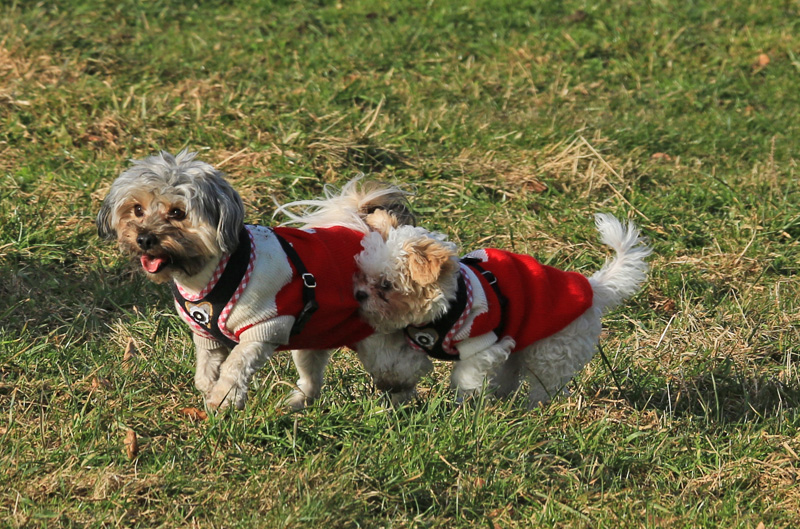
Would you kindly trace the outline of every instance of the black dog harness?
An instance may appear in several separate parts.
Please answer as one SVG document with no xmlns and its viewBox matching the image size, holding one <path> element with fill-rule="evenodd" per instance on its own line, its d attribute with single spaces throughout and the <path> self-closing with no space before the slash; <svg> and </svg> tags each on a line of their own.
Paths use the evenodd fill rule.
<svg viewBox="0 0 800 529">
<path fill-rule="evenodd" d="M 434 358 L 453 361 L 460 359 L 459 354 L 446 352 L 445 341 L 447 336 L 468 308 L 468 288 L 464 276 L 464 272 L 460 272 L 458 280 L 456 300 L 451 304 L 446 313 L 425 326 L 407 326 L 404 330 L 405 337 L 410 344 Z M 497 283 L 497 279 L 492 272 L 488 271 L 481 267 L 477 258 L 461 258 L 462 263 L 472 268 L 486 279 L 493 289 L 498 299 L 503 312 L 508 302 L 506 297 L 502 294 Z M 499 326 L 493 331 L 498 337 L 502 336 L 503 318 L 501 317 Z"/>
<path fill-rule="evenodd" d="M 292 336 L 299 334 L 313 314 L 319 307 L 315 297 L 315 289 L 317 285 L 314 275 L 309 272 L 303 263 L 300 257 L 291 244 L 282 237 L 273 231 L 281 246 L 303 282 L 302 293 L 303 308 L 296 318 L 294 323 L 290 332 Z"/>
<path fill-rule="evenodd" d="M 238 342 L 223 333 L 219 326 L 219 318 L 241 284 L 250 263 L 251 242 L 248 230 L 245 226 L 240 233 L 238 246 L 231 255 L 218 281 L 206 295 L 196 300 L 187 300 L 181 293 L 175 282 L 171 284 L 173 296 L 179 307 L 204 331 L 229 348 L 233 348 Z M 302 292 L 304 307 L 296 318 L 290 333 L 295 335 L 301 332 L 304 326 L 318 307 L 315 296 L 316 279 L 307 269 L 292 245 L 273 231 L 281 246 L 303 282 Z"/>
</svg>

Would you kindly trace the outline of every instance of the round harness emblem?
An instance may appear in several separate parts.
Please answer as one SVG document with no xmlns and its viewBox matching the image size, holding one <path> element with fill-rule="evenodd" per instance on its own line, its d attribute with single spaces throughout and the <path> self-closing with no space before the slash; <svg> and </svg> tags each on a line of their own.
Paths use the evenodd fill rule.
<svg viewBox="0 0 800 529">
<path fill-rule="evenodd" d="M 194 321 L 205 326 L 209 325 L 211 320 L 212 308 L 211 304 L 207 302 L 205 302 L 198 304 L 187 304 L 188 313 Z"/>
<path fill-rule="evenodd" d="M 430 329 L 414 329 L 409 333 L 411 339 L 419 345 L 423 347 L 431 347 L 437 342 L 438 336 L 436 332 Z"/>
</svg>

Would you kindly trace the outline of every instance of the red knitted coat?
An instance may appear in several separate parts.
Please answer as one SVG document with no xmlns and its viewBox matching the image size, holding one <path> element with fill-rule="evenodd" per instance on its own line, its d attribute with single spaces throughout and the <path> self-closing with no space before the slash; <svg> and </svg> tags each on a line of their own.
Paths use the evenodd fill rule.
<svg viewBox="0 0 800 529">
<path fill-rule="evenodd" d="M 308 231 L 290 228 L 274 228 L 275 232 L 291 244 L 310 273 L 314 275 L 317 283 L 315 294 L 319 307 L 299 334 L 291 337 L 289 343 L 279 349 L 326 349 L 353 345 L 375 331 L 358 316 L 359 305 L 354 296 L 352 280 L 357 270 L 354 256 L 362 251 L 361 240 L 364 234 L 347 228 L 332 227 L 312 229 Z M 279 291 L 276 298 L 279 315 L 296 315 L 303 309 L 302 280 L 295 269 L 291 282 Z"/>
<path fill-rule="evenodd" d="M 489 305 L 489 310 L 476 316 L 469 330 L 469 336 L 474 337 L 494 331 L 502 322 L 502 335 L 512 337 L 516 343 L 514 351 L 519 351 L 539 340 L 557 333 L 581 315 L 592 305 L 593 291 L 587 278 L 580 273 L 563 271 L 541 264 L 532 257 L 495 249 L 485 249 L 470 253 L 467 257 L 478 258 L 482 268 L 492 273 L 497 279 L 500 292 L 507 298 L 507 305 L 503 311 L 495 292 L 483 275 L 477 274 Z"/>
</svg>

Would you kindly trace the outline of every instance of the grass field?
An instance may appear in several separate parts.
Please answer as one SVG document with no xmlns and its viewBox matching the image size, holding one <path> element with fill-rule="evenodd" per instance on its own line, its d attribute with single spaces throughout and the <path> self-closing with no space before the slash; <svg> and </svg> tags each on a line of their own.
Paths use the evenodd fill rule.
<svg viewBox="0 0 800 529">
<path fill-rule="evenodd" d="M 212 1 L 62 1 L 0 2 L 0 527 L 303 527 L 316 528 L 743 527 L 800 527 L 799 259 L 800 3 L 794 0 L 555 2 L 500 1 Z M 173 313 L 167 288 L 151 284 L 95 232 L 94 219 L 106 190 L 130 159 L 187 147 L 225 171 L 246 202 L 249 222 L 272 223 L 273 202 L 316 196 L 324 183 L 340 184 L 362 171 L 415 188 L 412 204 L 423 225 L 444 231 L 466 249 L 488 245 L 532 253 L 547 263 L 589 273 L 608 255 L 598 242 L 591 215 L 604 210 L 636 221 L 653 242 L 652 275 L 642 292 L 607 318 L 603 345 L 614 373 L 597 357 L 571 386 L 571 395 L 529 412 L 521 400 L 455 407 L 444 363 L 424 385 L 420 402 L 394 410 L 384 402 L 349 350 L 335 354 L 323 400 L 301 414 L 279 408 L 296 376 L 288 354 L 278 355 L 258 377 L 246 410 L 198 421 L 182 409 L 203 407 L 192 382 L 193 352 L 188 331 Z M 126 455 L 127 431 L 138 435 L 138 458 Z M 132 338 L 137 353 L 123 363 L 125 347 Z"/>
</svg>

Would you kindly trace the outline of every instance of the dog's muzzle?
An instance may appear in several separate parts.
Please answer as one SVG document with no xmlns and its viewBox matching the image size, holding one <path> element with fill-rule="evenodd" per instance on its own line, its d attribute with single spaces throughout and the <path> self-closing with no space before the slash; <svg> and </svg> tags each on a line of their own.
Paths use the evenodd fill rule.
<svg viewBox="0 0 800 529">
<path fill-rule="evenodd" d="M 149 232 L 147 233 L 139 234 L 136 239 L 137 244 L 143 251 L 147 251 L 151 249 L 158 244 L 159 240 L 155 234 Z"/>
</svg>

